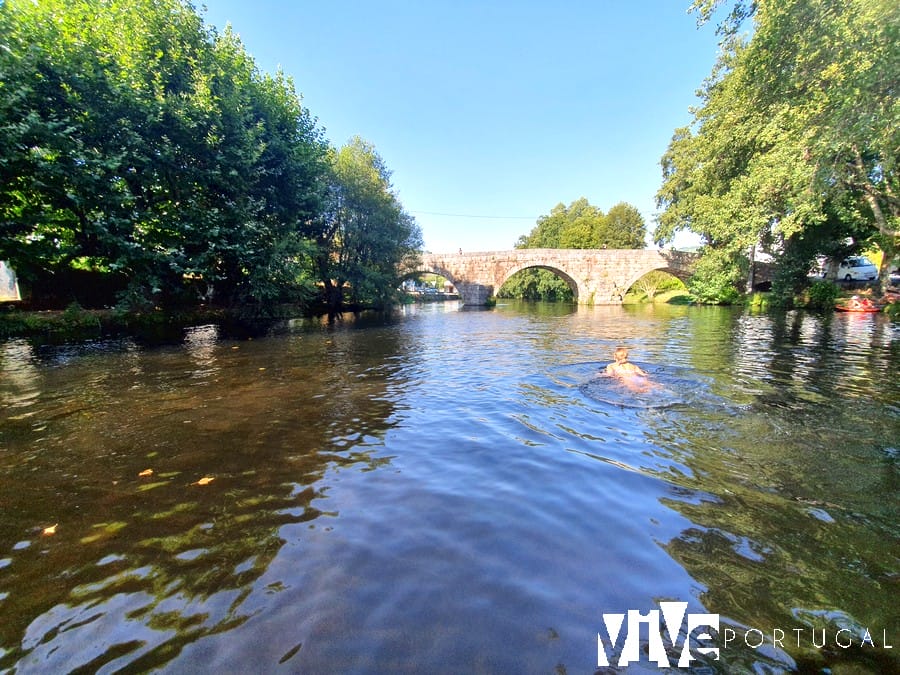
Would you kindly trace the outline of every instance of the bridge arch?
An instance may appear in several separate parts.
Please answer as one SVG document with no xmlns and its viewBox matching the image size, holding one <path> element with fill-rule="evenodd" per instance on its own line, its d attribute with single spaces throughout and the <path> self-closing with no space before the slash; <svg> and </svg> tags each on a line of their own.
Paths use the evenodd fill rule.
<svg viewBox="0 0 900 675">
<path fill-rule="evenodd" d="M 412 278 L 422 274 L 432 274 L 440 276 L 446 279 L 458 289 L 458 281 L 450 270 L 442 266 L 424 263 L 413 266 L 403 273 L 402 278 L 404 280 Z"/>
<path fill-rule="evenodd" d="M 633 274 L 629 281 L 624 285 L 624 289 L 627 291 L 639 280 L 644 276 L 654 271 L 659 271 L 664 272 L 673 276 L 685 283 L 690 279 L 691 272 L 682 268 L 671 266 L 667 264 L 656 264 L 648 267 L 642 271 Z"/>
<path fill-rule="evenodd" d="M 502 278 L 499 285 L 495 290 L 495 294 L 499 292 L 500 288 L 510 280 L 514 276 L 520 272 L 530 269 L 541 269 L 546 270 L 554 274 L 563 280 L 572 291 L 574 297 L 577 303 L 579 296 L 579 284 L 573 277 L 559 266 L 529 262 L 524 262 L 510 268 L 508 272 Z"/>
</svg>

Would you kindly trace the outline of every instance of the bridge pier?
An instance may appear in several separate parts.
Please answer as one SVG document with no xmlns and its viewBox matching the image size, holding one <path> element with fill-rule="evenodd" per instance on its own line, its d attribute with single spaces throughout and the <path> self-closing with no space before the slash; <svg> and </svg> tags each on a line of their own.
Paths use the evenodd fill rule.
<svg viewBox="0 0 900 675">
<path fill-rule="evenodd" d="M 583 305 L 616 305 L 622 303 L 624 295 L 627 291 L 627 287 L 620 286 L 616 281 L 606 278 L 599 279 L 590 279 L 578 284 L 576 303 Z"/>
<path fill-rule="evenodd" d="M 493 296 L 494 292 L 494 287 L 490 285 L 486 285 L 460 281 L 455 284 L 461 300 L 464 306 L 485 306 Z"/>
</svg>

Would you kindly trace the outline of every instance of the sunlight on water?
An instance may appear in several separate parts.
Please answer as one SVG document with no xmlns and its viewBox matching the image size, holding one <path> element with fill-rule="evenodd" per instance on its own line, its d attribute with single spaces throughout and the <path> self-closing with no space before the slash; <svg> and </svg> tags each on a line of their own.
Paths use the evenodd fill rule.
<svg viewBox="0 0 900 675">
<path fill-rule="evenodd" d="M 900 555 L 896 493 L 900 485 L 900 329 L 880 316 L 789 314 L 755 315 L 723 308 L 526 306 L 509 303 L 490 311 L 459 311 L 455 304 L 407 307 L 396 315 L 287 322 L 260 339 L 237 339 L 213 324 L 188 329 L 181 344 L 155 347 L 119 340 L 53 347 L 15 339 L 0 346 L 0 669 L 24 673 L 104 670 L 359 672 L 595 672 L 603 613 L 652 610 L 667 601 L 686 601 L 689 613 L 714 612 L 735 638 L 707 668 L 721 673 L 800 671 L 891 672 L 900 662 L 885 642 L 899 643 Z M 649 386 L 635 389 L 599 374 L 619 344 L 649 373 Z"/>
</svg>

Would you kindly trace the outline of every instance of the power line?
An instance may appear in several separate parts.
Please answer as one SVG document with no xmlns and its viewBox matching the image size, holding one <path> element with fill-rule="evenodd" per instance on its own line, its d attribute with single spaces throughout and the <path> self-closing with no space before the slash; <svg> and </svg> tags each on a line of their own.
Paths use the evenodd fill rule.
<svg viewBox="0 0 900 675">
<path fill-rule="evenodd" d="M 480 219 L 499 219 L 522 220 L 537 220 L 537 218 L 532 216 L 498 216 L 484 215 L 468 214 L 448 213 L 412 210 L 410 213 L 415 214 L 450 217 Z"/>
</svg>

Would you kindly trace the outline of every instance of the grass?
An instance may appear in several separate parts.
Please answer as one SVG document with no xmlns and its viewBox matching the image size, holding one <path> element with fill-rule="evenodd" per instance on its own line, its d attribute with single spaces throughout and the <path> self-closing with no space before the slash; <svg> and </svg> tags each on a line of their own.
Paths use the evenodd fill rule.
<svg viewBox="0 0 900 675">
<path fill-rule="evenodd" d="M 645 294 L 627 293 L 623 299 L 623 304 L 643 304 L 647 303 L 660 304 L 669 304 L 684 305 L 693 304 L 695 301 L 687 290 L 683 289 L 674 289 L 657 293 L 651 301 Z"/>
</svg>

